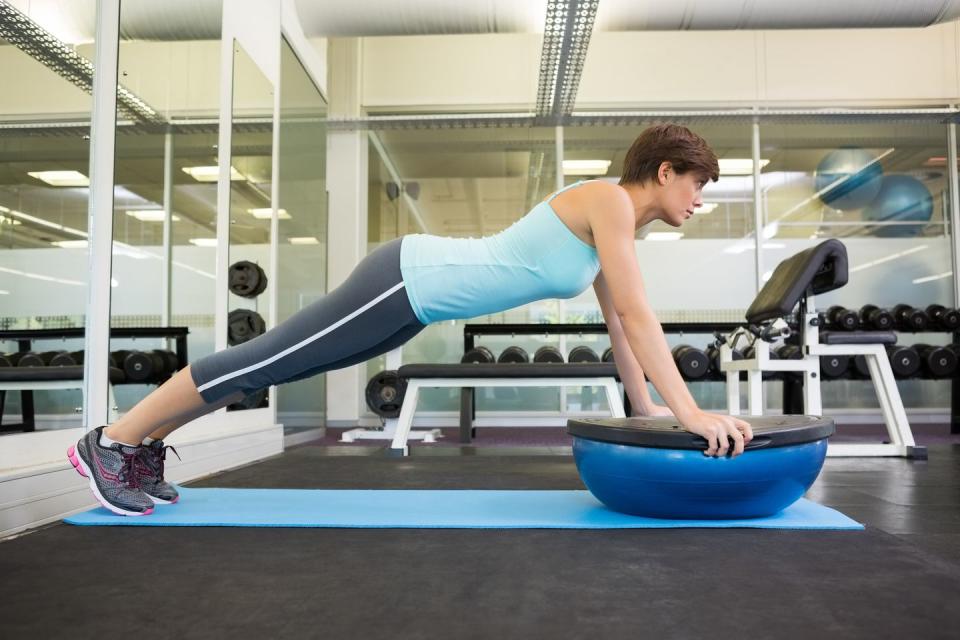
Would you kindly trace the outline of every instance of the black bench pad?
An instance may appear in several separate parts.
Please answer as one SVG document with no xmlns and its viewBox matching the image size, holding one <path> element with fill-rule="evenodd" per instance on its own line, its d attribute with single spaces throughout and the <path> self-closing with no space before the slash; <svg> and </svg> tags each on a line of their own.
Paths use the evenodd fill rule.
<svg viewBox="0 0 960 640">
<path fill-rule="evenodd" d="M 476 363 L 454 364 L 426 364 L 406 364 L 399 368 L 398 375 L 401 379 L 430 378 L 531 378 L 543 377 L 564 378 L 589 377 L 617 377 L 616 365 L 609 363 L 504 363 L 482 364 Z"/>
<path fill-rule="evenodd" d="M 24 382 L 70 380 L 82 380 L 84 367 L 80 365 L 72 366 L 11 367 L 0 367 L 0 382 Z M 110 366 L 109 371 L 110 384 L 119 384 L 125 382 L 125 375 L 122 369 Z"/>
<path fill-rule="evenodd" d="M 819 334 L 821 343 L 834 345 L 843 344 L 874 344 L 895 345 L 897 342 L 897 337 L 895 333 L 891 331 L 855 331 L 851 332 L 837 331 L 824 331 Z"/>
</svg>

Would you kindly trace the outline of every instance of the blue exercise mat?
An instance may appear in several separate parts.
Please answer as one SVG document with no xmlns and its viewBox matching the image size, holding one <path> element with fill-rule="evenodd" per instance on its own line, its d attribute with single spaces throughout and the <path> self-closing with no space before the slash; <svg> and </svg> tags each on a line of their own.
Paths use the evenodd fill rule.
<svg viewBox="0 0 960 640">
<path fill-rule="evenodd" d="M 610 511 L 586 491 L 514 490 L 311 490 L 180 488 L 181 498 L 177 504 L 157 506 L 151 515 L 135 517 L 118 516 L 102 507 L 66 518 L 65 522 L 78 525 L 287 527 L 372 528 L 476 528 L 509 529 L 518 528 L 567 529 L 681 528 L 687 527 L 862 530 L 863 526 L 833 509 L 802 499 L 777 515 L 765 518 L 736 520 L 665 520 L 632 516 Z"/>
</svg>

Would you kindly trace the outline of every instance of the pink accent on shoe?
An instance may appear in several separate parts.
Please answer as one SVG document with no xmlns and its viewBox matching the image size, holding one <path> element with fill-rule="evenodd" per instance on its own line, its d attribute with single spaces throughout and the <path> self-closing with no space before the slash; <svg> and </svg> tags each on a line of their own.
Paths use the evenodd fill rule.
<svg viewBox="0 0 960 640">
<path fill-rule="evenodd" d="M 174 504 L 178 502 L 180 497 L 179 495 L 173 499 L 170 503 L 170 504 Z"/>
<path fill-rule="evenodd" d="M 72 465 L 80 475 L 84 477 L 88 477 L 82 468 L 77 460 L 74 446 L 71 446 L 68 452 L 68 458 Z"/>
</svg>

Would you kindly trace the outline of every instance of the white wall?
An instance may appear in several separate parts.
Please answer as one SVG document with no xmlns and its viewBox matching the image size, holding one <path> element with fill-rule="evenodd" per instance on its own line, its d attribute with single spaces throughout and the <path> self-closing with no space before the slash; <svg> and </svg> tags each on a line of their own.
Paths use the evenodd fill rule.
<svg viewBox="0 0 960 640">
<path fill-rule="evenodd" d="M 877 106 L 896 104 L 943 103 L 960 99 L 960 21 L 925 28 L 868 30 L 862 29 L 790 31 L 656 32 L 595 32 L 592 37 L 578 92 L 577 109 L 749 104 L 790 105 L 852 103 Z M 474 35 L 364 38 L 363 103 L 369 109 L 530 109 L 535 104 L 541 40 L 540 34 L 488 34 Z"/>
</svg>

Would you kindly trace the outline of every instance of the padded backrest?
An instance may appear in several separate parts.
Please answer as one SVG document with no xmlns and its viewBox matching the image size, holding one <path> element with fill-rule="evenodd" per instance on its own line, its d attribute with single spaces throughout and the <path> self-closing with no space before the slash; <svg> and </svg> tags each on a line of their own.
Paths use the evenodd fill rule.
<svg viewBox="0 0 960 640">
<path fill-rule="evenodd" d="M 803 296 L 824 293 L 844 286 L 848 280 L 848 265 L 846 248 L 839 240 L 829 239 L 813 247 L 800 252 L 780 263 L 768 281 L 747 310 L 746 316 L 748 323 L 755 324 L 790 314 Z"/>
</svg>

